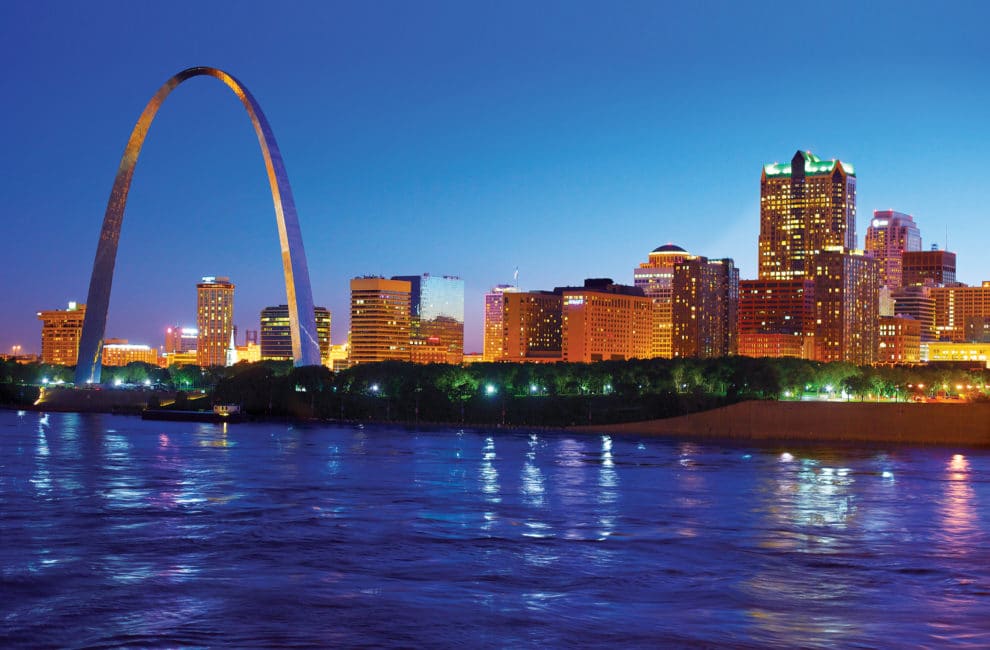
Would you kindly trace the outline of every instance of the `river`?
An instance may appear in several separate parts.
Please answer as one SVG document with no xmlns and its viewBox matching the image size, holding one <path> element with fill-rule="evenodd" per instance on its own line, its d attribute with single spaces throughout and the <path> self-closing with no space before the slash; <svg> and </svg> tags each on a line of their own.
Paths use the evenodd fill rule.
<svg viewBox="0 0 990 650">
<path fill-rule="evenodd" d="M 126 416 L 0 411 L 0 645 L 7 647 L 553 647 L 624 646 L 837 647 L 990 647 L 990 451 L 924 447 L 809 447 L 725 445 L 666 439 L 498 430 L 413 430 L 380 426 L 332 426 L 276 423 L 219 425 L 144 421 Z"/>
</svg>

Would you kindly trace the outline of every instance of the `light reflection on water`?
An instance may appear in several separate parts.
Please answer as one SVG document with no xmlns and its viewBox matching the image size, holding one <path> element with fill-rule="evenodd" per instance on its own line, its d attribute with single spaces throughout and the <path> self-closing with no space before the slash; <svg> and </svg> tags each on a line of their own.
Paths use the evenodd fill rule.
<svg viewBox="0 0 990 650">
<path fill-rule="evenodd" d="M 557 647 L 592 645 L 806 647 L 914 645 L 976 647 L 990 646 L 990 513 L 990 453 L 914 448 L 872 450 L 752 448 L 591 435 L 268 425 L 153 423 L 122 417 L 0 412 L 0 517 L 4 639 L 7 645 L 378 646 L 479 645 Z"/>
</svg>

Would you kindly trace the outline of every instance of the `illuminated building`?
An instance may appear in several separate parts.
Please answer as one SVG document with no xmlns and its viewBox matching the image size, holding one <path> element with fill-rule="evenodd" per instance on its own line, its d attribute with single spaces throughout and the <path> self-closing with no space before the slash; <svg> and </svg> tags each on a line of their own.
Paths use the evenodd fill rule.
<svg viewBox="0 0 990 650">
<path fill-rule="evenodd" d="M 393 276 L 392 280 L 402 280 L 410 283 L 410 333 L 411 361 L 421 363 L 440 363 L 461 364 L 463 355 L 464 323 L 464 282 L 461 278 L 450 276 L 433 276 L 429 274 L 404 276 Z"/>
<path fill-rule="evenodd" d="M 157 350 L 146 345 L 134 344 L 129 344 L 126 339 L 106 339 L 102 351 L 102 365 L 106 367 L 115 366 L 125 366 L 133 362 L 142 362 L 158 366 L 160 360 Z"/>
<path fill-rule="evenodd" d="M 935 324 L 935 301 L 931 294 L 931 287 L 906 285 L 891 294 L 894 304 L 893 312 L 895 316 L 902 316 L 914 319 L 919 325 L 921 341 L 925 342 L 937 340 L 938 336 Z"/>
<path fill-rule="evenodd" d="M 533 291 L 531 292 L 507 292 L 503 294 L 502 341 L 500 348 L 503 355 L 496 361 L 523 362 L 553 362 L 562 360 L 562 339 L 563 297 L 559 292 Z"/>
<path fill-rule="evenodd" d="M 236 350 L 237 354 L 237 362 L 246 362 L 253 363 L 261 361 L 261 346 L 255 341 L 249 341 L 243 346 L 237 346 Z"/>
<path fill-rule="evenodd" d="M 410 361 L 410 351 L 410 296 L 411 286 L 408 281 L 386 279 L 379 277 L 360 277 L 350 281 L 351 299 L 350 362 L 355 364 L 391 360 Z"/>
<path fill-rule="evenodd" d="M 86 310 L 86 305 L 69 302 L 67 310 L 54 310 L 37 312 L 37 318 L 42 321 L 41 344 L 42 352 L 41 357 L 42 363 L 48 364 L 72 366 L 77 364 L 79 347 Z"/>
<path fill-rule="evenodd" d="M 844 361 L 866 366 L 874 362 L 878 350 L 879 286 L 878 261 L 860 251 L 848 251 L 838 248 L 819 253 L 812 261 L 816 304 L 815 357 L 819 362 Z"/>
<path fill-rule="evenodd" d="M 769 164 L 764 166 L 761 175 L 761 220 L 759 240 L 759 262 L 758 277 L 762 280 L 783 280 L 811 276 L 811 258 L 830 247 L 855 248 L 856 216 L 856 178 L 852 165 L 835 160 L 823 161 L 809 152 L 798 151 L 789 164 Z"/>
<path fill-rule="evenodd" d="M 290 361 L 294 359 L 292 345 L 289 309 L 287 305 L 265 307 L 260 314 L 260 356 L 262 360 L 281 360 Z M 321 358 L 326 359 L 330 347 L 331 315 L 329 310 L 324 307 L 314 307 L 314 317 Z"/>
<path fill-rule="evenodd" d="M 484 361 L 491 362 L 502 360 L 506 355 L 504 344 L 505 340 L 504 334 L 505 294 L 519 291 L 515 286 L 505 284 L 501 284 L 492 288 L 490 292 L 485 295 L 484 333 L 484 346 L 483 355 Z"/>
<path fill-rule="evenodd" d="M 164 355 L 164 365 L 165 367 L 189 365 L 198 365 L 198 355 L 196 351 L 189 352 L 182 352 L 168 353 Z"/>
<path fill-rule="evenodd" d="M 233 331 L 233 302 L 235 285 L 226 277 L 207 276 L 197 286 L 197 327 L 198 331 L 197 348 L 197 364 L 203 367 L 216 366 L 225 366 L 227 359 L 227 351 Z"/>
<path fill-rule="evenodd" d="M 335 372 L 346 369 L 350 367 L 349 358 L 349 345 L 345 343 L 337 345 L 331 344 L 328 354 L 326 364 L 331 370 Z"/>
<path fill-rule="evenodd" d="M 979 322 L 981 319 L 990 318 L 990 281 L 984 281 L 981 286 L 965 286 L 937 287 L 930 290 L 935 306 L 935 326 L 939 339 L 960 342 L 967 341 L 969 336 L 976 333 L 967 331 L 967 323 Z"/>
<path fill-rule="evenodd" d="M 690 256 L 684 249 L 673 244 L 666 244 L 655 249 L 649 254 L 648 261 L 640 264 L 633 272 L 634 286 L 641 288 L 646 296 L 654 301 L 654 327 L 651 346 L 651 357 L 669 358 L 673 357 L 672 342 L 672 284 L 675 265 Z"/>
<path fill-rule="evenodd" d="M 990 369 L 990 343 L 952 342 L 940 341 L 927 344 L 927 359 L 928 363 L 937 362 L 947 362 L 968 363 Z"/>
<path fill-rule="evenodd" d="M 195 352 L 197 348 L 198 338 L 198 332 L 197 328 L 189 327 L 181 327 L 176 325 L 166 328 L 164 351 L 167 354 L 178 352 Z"/>
<path fill-rule="evenodd" d="M 727 258 L 711 260 L 705 257 L 692 256 L 675 265 L 672 287 L 672 350 L 674 357 L 715 358 L 737 353 L 736 334 L 739 282 L 739 273 L 732 260 Z"/>
<path fill-rule="evenodd" d="M 780 358 L 787 357 L 814 359 L 815 305 L 814 281 L 807 279 L 788 280 L 744 280 L 739 282 L 738 331 L 738 354 L 743 356 Z"/>
<path fill-rule="evenodd" d="M 903 316 L 880 316 L 878 323 L 878 333 L 879 347 L 876 362 L 883 364 L 911 364 L 920 362 L 921 340 L 921 324 L 909 317 Z"/>
<path fill-rule="evenodd" d="M 867 230 L 864 249 L 879 261 L 880 285 L 896 289 L 903 285 L 903 253 L 921 250 L 921 238 L 920 231 L 914 221 L 912 216 L 890 210 L 875 210 L 873 218 Z"/>
<path fill-rule="evenodd" d="M 921 285 L 938 287 L 954 285 L 956 281 L 956 253 L 942 250 L 931 250 L 929 251 L 921 251 L 905 252 L 903 259 L 903 271 L 904 285 Z"/>
<path fill-rule="evenodd" d="M 611 360 L 643 359 L 651 357 L 653 330 L 653 301 L 638 287 L 614 284 L 611 279 L 586 279 L 583 287 L 559 287 L 553 291 L 562 297 L 562 326 L 561 349 L 563 360 L 570 362 L 591 362 Z"/>
</svg>

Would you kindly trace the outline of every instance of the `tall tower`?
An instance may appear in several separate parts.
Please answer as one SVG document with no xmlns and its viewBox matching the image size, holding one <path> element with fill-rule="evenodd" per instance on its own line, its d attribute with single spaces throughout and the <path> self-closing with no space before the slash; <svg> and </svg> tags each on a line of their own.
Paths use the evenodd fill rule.
<svg viewBox="0 0 990 650">
<path fill-rule="evenodd" d="M 673 244 L 666 244 L 655 249 L 649 254 L 648 261 L 640 264 L 633 272 L 634 278 L 634 286 L 641 288 L 646 296 L 651 298 L 654 304 L 654 320 L 651 349 L 651 357 L 671 358 L 673 354 L 672 345 L 672 290 L 675 265 L 690 257 L 689 253 L 682 248 Z"/>
<path fill-rule="evenodd" d="M 484 336 L 483 360 L 487 362 L 493 362 L 503 360 L 507 354 L 504 331 L 505 325 L 505 294 L 519 291 L 516 287 L 506 284 L 499 284 L 492 288 L 490 292 L 485 295 Z"/>
<path fill-rule="evenodd" d="M 903 255 L 907 252 L 921 250 L 921 238 L 920 231 L 914 221 L 912 216 L 891 210 L 881 211 L 875 209 L 873 218 L 867 230 L 865 240 L 865 250 L 879 261 L 880 284 L 895 290 L 903 286 Z"/>
<path fill-rule="evenodd" d="M 769 164 L 764 166 L 761 177 L 761 223 L 759 241 L 759 280 L 785 280 L 807 277 L 812 271 L 811 258 L 829 247 L 856 248 L 856 178 L 852 165 L 835 160 L 823 161 L 810 152 L 797 151 L 790 164 Z"/>
<path fill-rule="evenodd" d="M 233 306 L 235 286 L 228 277 L 207 276 L 197 286 L 197 324 L 198 330 L 197 353 L 197 364 L 203 367 L 225 365 L 227 360 L 227 349 L 233 333 Z"/>
<path fill-rule="evenodd" d="M 410 349 L 410 283 L 406 281 L 385 279 L 380 277 L 363 277 L 350 280 L 351 310 L 350 359 L 353 364 L 392 360 L 410 361 Z"/>
<path fill-rule="evenodd" d="M 37 313 L 38 319 L 42 321 L 42 352 L 41 359 L 43 363 L 48 364 L 71 366 L 76 365 L 82 329 L 86 312 L 86 305 L 80 305 L 74 302 L 69 302 L 67 310 L 50 310 Z"/>
<path fill-rule="evenodd" d="M 730 258 L 712 260 L 699 256 L 691 256 L 676 265 L 672 286 L 672 339 L 673 357 L 714 358 L 737 354 L 736 326 L 739 297 L 739 272 Z"/>
</svg>

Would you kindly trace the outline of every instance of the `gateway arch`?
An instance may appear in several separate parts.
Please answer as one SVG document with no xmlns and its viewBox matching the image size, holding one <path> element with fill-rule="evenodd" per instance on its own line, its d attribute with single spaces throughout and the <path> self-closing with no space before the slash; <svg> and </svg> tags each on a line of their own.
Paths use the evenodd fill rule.
<svg viewBox="0 0 990 650">
<path fill-rule="evenodd" d="M 254 127 L 262 151 L 273 199 L 286 287 L 294 361 L 296 366 L 319 365 L 321 361 L 314 317 L 314 308 L 307 264 L 296 210 L 284 164 L 271 128 L 258 103 L 243 84 L 222 70 L 209 67 L 192 67 L 180 72 L 168 80 L 148 102 L 130 136 L 116 176 L 108 203 L 100 235 L 89 288 L 76 371 L 76 384 L 99 383 L 101 374 L 101 356 L 115 261 L 127 197 L 138 158 L 150 126 L 163 102 L 174 89 L 189 78 L 200 76 L 213 77 L 227 85 L 242 102 Z"/>
</svg>

